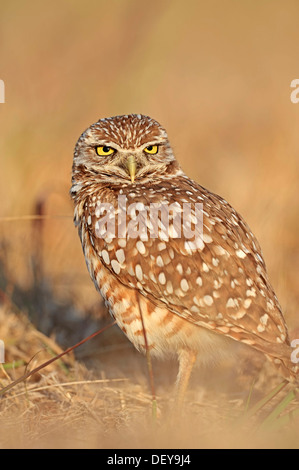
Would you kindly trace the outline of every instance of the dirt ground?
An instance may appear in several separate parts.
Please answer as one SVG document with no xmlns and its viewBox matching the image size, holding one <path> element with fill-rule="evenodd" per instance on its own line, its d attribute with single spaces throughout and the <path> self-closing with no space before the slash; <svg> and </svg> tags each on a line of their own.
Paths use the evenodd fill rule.
<svg viewBox="0 0 299 470">
<path fill-rule="evenodd" d="M 153 362 L 155 384 L 157 399 L 157 415 L 153 419 L 153 407 L 145 358 L 135 351 L 115 325 L 75 351 L 48 366 L 8 391 L 0 400 L 0 448 L 58 448 L 147 449 L 231 448 L 298 447 L 298 418 L 284 426 L 262 428 L 261 422 L 287 393 L 286 389 L 253 417 L 244 415 L 248 394 L 255 381 L 250 406 L 252 406 L 281 381 L 273 367 L 256 354 L 247 354 L 236 361 L 224 364 L 211 370 L 195 369 L 183 409 L 178 414 L 174 409 L 173 390 L 177 365 L 175 360 Z M 0 335 L 6 338 L 5 363 L 0 372 L 1 389 L 63 350 L 55 341 L 37 330 L 22 313 L 14 312 L 12 304 L 3 306 L 0 311 Z M 297 408 L 299 403 L 294 401 L 283 413 Z M 106 318 L 97 328 L 108 322 Z"/>
</svg>

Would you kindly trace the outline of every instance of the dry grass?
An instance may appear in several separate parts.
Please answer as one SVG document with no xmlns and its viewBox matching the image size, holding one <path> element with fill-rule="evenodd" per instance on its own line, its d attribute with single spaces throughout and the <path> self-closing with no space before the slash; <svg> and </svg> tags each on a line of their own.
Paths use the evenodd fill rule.
<svg viewBox="0 0 299 470">
<path fill-rule="evenodd" d="M 238 357 L 238 361 L 228 362 L 216 368 L 212 377 L 209 370 L 198 371 L 193 378 L 179 426 L 173 426 L 172 420 L 173 404 L 172 392 L 177 365 L 171 361 L 164 363 L 154 362 L 154 368 L 158 402 L 158 413 L 157 422 L 152 419 L 152 406 L 145 359 L 134 350 L 120 335 L 118 329 L 114 327 L 91 341 L 83 350 L 78 349 L 76 358 L 71 354 L 33 375 L 25 382 L 17 385 L 0 399 L 0 446 L 14 448 L 183 448 L 296 447 L 298 440 L 298 418 L 284 426 L 259 432 L 260 425 L 281 398 L 286 395 L 286 390 L 253 417 L 244 417 L 248 395 L 254 378 L 255 382 L 251 403 L 255 403 L 280 381 L 270 364 L 264 363 L 261 356 L 253 354 Z M 0 311 L 0 335 L 5 338 L 6 351 L 5 362 L 0 371 L 0 387 L 5 387 L 28 371 L 33 369 L 62 351 L 54 339 L 39 332 L 7 297 Z M 296 400 L 283 414 L 299 407 Z M 83 332 L 85 319 L 81 319 L 80 325 Z"/>
<path fill-rule="evenodd" d="M 73 146 L 81 131 L 100 117 L 132 112 L 149 114 L 165 125 L 177 156 L 187 173 L 206 187 L 222 195 L 234 205 L 246 219 L 261 243 L 272 282 L 282 305 L 292 336 L 298 336 L 299 262 L 298 217 L 299 146 L 298 141 L 299 106 L 290 102 L 290 82 L 296 75 L 299 7 L 297 1 L 275 2 L 235 2 L 231 0 L 207 2 L 171 0 L 146 2 L 138 0 L 119 1 L 57 2 L 46 3 L 32 0 L 26 3 L 8 2 L 1 6 L 0 31 L 1 78 L 6 84 L 6 104 L 0 104 L 0 153 L 1 157 L 0 182 L 0 337 L 6 344 L 7 361 L 28 361 L 42 348 L 47 347 L 49 352 L 36 355 L 34 361 L 46 360 L 52 352 L 70 346 L 108 322 L 105 310 L 89 279 L 72 219 L 72 206 L 68 195 Z M 194 375 L 180 432 L 170 432 L 166 420 L 176 368 L 176 362 L 153 363 L 160 409 L 158 430 L 152 431 L 150 398 L 145 360 L 136 353 L 114 327 L 77 351 L 76 358 L 68 358 L 65 365 L 56 363 L 27 382 L 27 393 L 21 384 L 0 402 L 0 445 L 14 447 L 164 447 L 271 446 L 298 447 L 297 423 L 272 434 L 258 435 L 241 431 L 233 428 L 232 423 L 241 411 L 253 378 L 258 376 L 254 399 L 259 398 L 276 383 L 275 373 L 254 358 L 210 372 L 200 370 Z M 0 371 L 1 384 L 5 385 L 24 371 L 23 367 Z M 41 224 L 17 217 L 42 212 L 50 217 Z M 85 383 L 63 385 L 73 381 Z M 89 383 L 101 379 L 110 381 Z"/>
</svg>

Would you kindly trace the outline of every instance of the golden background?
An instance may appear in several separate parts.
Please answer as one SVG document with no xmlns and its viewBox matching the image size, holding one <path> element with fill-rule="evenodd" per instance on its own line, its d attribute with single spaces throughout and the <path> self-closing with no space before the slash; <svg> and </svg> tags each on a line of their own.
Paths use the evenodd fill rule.
<svg viewBox="0 0 299 470">
<path fill-rule="evenodd" d="M 8 295 L 16 286 L 25 292 L 33 288 L 37 278 L 50 285 L 57 303 L 71 302 L 80 312 L 100 307 L 100 299 L 89 279 L 77 234 L 72 221 L 72 205 L 69 195 L 73 147 L 80 134 L 92 123 L 101 118 L 120 114 L 141 113 L 155 118 L 166 128 L 176 156 L 187 174 L 204 186 L 224 197 L 242 214 L 261 244 L 271 280 L 281 304 L 291 332 L 298 328 L 299 276 L 299 201 L 298 194 L 299 172 L 299 105 L 291 102 L 291 81 L 299 76 L 299 1 L 248 1 L 142 0 L 58 1 L 44 2 L 30 1 L 1 2 L 0 29 L 0 77 L 5 83 L 5 103 L 0 106 L 0 260 L 5 269 L 0 274 L 0 289 Z M 42 213 L 50 217 L 39 225 L 21 216 Z M 33 269 L 37 259 L 43 265 L 38 276 Z M 20 303 L 18 307 L 26 312 L 31 307 Z M 39 323 L 37 310 L 34 322 Z"/>
<path fill-rule="evenodd" d="M 298 263 L 299 259 L 298 217 L 299 147 L 298 142 L 299 106 L 290 101 L 290 82 L 299 75 L 299 35 L 298 22 L 299 6 L 297 1 L 217 1 L 207 2 L 171 0 L 145 2 L 138 0 L 30 2 L 1 2 L 0 31 L 0 73 L 6 87 L 6 103 L 0 106 L 1 131 L 0 140 L 0 216 L 17 216 L 32 214 L 37 200 L 45 200 L 47 215 L 72 215 L 69 191 L 73 148 L 81 132 L 99 118 L 132 112 L 147 114 L 160 121 L 167 130 L 176 155 L 185 171 L 202 185 L 226 198 L 245 218 L 260 241 L 272 280 L 289 321 L 296 322 L 299 293 Z M 56 282 L 75 281 L 78 296 L 80 288 L 75 280 L 78 273 L 88 281 L 89 297 L 93 292 L 87 274 L 76 233 L 69 219 L 54 219 L 46 223 L 44 255 L 47 276 L 55 276 Z M 23 249 L 30 241 L 29 222 L 1 222 L 1 230 L 9 237 L 15 276 L 28 258 L 28 251 Z"/>
</svg>

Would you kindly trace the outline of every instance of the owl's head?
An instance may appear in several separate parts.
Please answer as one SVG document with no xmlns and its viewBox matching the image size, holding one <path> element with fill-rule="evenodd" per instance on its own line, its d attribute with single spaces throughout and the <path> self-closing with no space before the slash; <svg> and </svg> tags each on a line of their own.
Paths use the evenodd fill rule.
<svg viewBox="0 0 299 470">
<path fill-rule="evenodd" d="M 147 116 L 136 114 L 132 114 L 101 119 L 90 127 L 80 136 L 75 147 L 73 169 L 73 183 L 81 181 L 83 176 L 88 185 L 88 177 L 105 184 L 143 183 L 149 181 L 153 178 L 165 179 L 182 173 L 171 148 L 166 131 L 158 122 Z"/>
</svg>

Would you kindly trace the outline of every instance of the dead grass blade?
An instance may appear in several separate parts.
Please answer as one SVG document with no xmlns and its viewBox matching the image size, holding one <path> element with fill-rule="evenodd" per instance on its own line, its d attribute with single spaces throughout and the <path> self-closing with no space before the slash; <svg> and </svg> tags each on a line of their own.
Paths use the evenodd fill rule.
<svg viewBox="0 0 299 470">
<path fill-rule="evenodd" d="M 47 361 L 42 364 L 34 369 L 26 373 L 22 376 L 7 386 L 0 390 L 0 397 L 1 397 L 15 386 L 20 383 L 24 381 L 31 376 L 60 358 L 69 353 L 76 348 L 80 346 L 89 340 L 110 328 L 117 322 L 115 321 L 113 322 L 85 338 L 79 342 Z"/>
<path fill-rule="evenodd" d="M 70 219 L 73 218 L 69 215 L 24 215 L 22 216 L 12 216 L 0 217 L 0 223 L 3 222 L 9 222 L 25 220 L 31 221 L 38 220 L 42 220 L 59 219 L 64 218 Z"/>
</svg>

